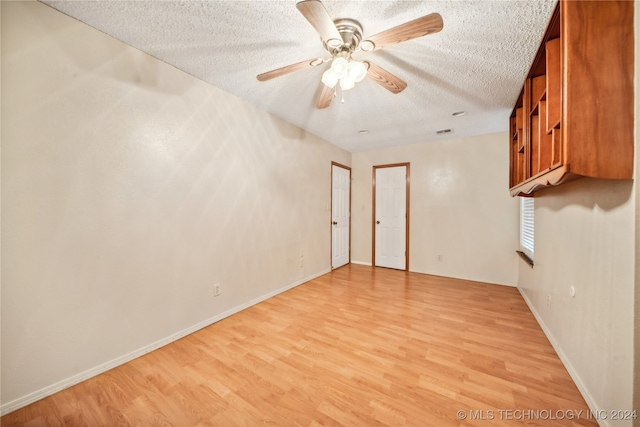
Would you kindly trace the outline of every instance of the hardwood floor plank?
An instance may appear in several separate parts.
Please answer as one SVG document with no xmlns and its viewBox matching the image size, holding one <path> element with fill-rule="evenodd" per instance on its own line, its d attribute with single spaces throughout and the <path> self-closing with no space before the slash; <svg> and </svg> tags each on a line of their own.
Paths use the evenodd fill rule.
<svg viewBox="0 0 640 427">
<path fill-rule="evenodd" d="M 598 426 L 589 418 L 560 420 L 500 419 L 500 411 L 521 409 L 589 411 L 584 401 L 517 289 L 508 287 L 350 264 L 263 302 L 128 363 L 5 416 L 0 421 L 3 426 L 107 426 L 116 425 L 155 426 L 484 426 L 490 421 L 481 417 L 492 414 L 491 426 Z M 457 411 L 464 411 L 464 420 Z"/>
</svg>

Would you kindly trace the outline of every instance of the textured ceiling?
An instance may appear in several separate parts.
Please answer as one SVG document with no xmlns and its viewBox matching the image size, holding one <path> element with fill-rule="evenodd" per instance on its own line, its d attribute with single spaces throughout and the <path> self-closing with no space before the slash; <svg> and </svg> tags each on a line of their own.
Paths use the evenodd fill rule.
<svg viewBox="0 0 640 427">
<path fill-rule="evenodd" d="M 319 36 L 296 8 L 294 0 L 195 1 L 41 0 L 52 7 L 161 60 L 250 102 L 351 152 L 451 138 L 506 131 L 509 115 L 551 15 L 555 2 L 550 0 L 343 1 L 325 0 L 324 4 L 332 18 L 356 18 L 363 26 L 364 38 L 435 11 L 443 17 L 444 27 L 441 32 L 388 47 L 379 51 L 353 54 L 355 59 L 371 61 L 407 81 L 408 87 L 399 94 L 393 94 L 367 78 L 345 93 L 344 104 L 337 97 L 327 109 L 317 110 L 314 105 L 321 89 L 320 77 L 329 64 L 305 69 L 260 83 L 255 75 L 294 63 L 320 57 L 328 57 Z M 440 129 L 453 129 L 449 135 L 436 135 Z M 453 117 L 452 112 L 467 111 L 465 116 Z M 358 134 L 358 130 L 369 130 L 367 135 Z"/>
</svg>

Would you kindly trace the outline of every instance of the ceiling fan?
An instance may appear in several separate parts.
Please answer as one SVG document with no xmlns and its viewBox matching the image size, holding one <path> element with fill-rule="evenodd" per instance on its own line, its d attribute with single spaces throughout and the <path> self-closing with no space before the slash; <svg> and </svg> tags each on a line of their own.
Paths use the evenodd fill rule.
<svg viewBox="0 0 640 427">
<path fill-rule="evenodd" d="M 319 109 L 328 108 L 338 86 L 344 91 L 350 89 L 365 77 L 369 77 L 386 89 L 397 95 L 408 86 L 403 80 L 369 61 L 356 61 L 351 57 L 354 52 L 369 52 L 382 49 L 389 46 L 437 32 L 443 29 L 443 18 L 436 12 L 402 24 L 369 37 L 363 40 L 361 24 L 357 20 L 346 18 L 332 19 L 320 0 L 301 0 L 295 6 L 321 36 L 324 47 L 332 57 L 326 59 L 320 58 L 299 62 L 257 75 L 258 81 L 266 81 L 308 67 L 315 67 L 330 61 L 332 66 L 324 72 L 322 78 L 323 88 L 315 107 Z"/>
</svg>

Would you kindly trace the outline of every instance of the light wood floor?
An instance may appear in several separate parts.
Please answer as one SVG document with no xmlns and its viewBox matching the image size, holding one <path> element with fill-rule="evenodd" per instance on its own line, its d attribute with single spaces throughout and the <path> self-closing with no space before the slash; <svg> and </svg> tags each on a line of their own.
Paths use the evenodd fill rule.
<svg viewBox="0 0 640 427">
<path fill-rule="evenodd" d="M 131 425 L 188 426 L 379 426 L 598 425 L 587 417 L 588 407 L 517 290 L 513 288 L 355 265 L 342 268 L 257 305 L 151 353 L 1 418 L 2 426 L 76 425 L 99 426 Z M 585 411 L 579 419 L 576 411 Z"/>
</svg>

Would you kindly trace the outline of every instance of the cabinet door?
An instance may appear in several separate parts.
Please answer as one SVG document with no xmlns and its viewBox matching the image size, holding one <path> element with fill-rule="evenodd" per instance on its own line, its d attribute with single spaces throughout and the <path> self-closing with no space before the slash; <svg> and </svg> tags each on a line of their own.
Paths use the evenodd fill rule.
<svg viewBox="0 0 640 427">
<path fill-rule="evenodd" d="M 634 117 L 633 88 L 634 36 L 633 31 L 634 1 L 561 1 L 564 86 L 563 125 L 567 159 L 564 159 L 572 173 L 584 176 L 615 179 L 630 179 L 633 175 L 633 125 Z"/>
</svg>

